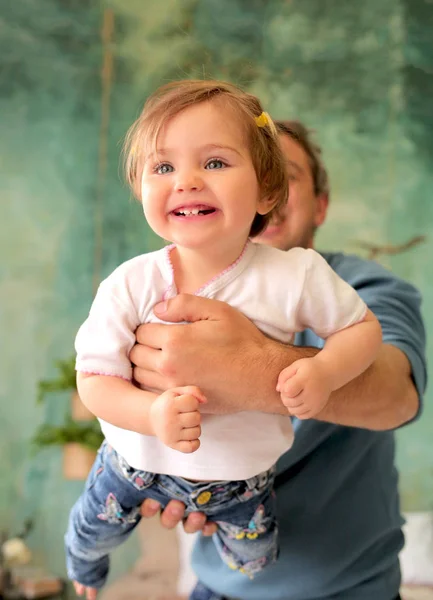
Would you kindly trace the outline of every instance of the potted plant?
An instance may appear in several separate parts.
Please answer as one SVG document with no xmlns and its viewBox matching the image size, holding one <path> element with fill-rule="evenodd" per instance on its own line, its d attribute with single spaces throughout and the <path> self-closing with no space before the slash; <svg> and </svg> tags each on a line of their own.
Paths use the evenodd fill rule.
<svg viewBox="0 0 433 600">
<path fill-rule="evenodd" d="M 66 479 L 81 480 L 86 478 L 96 456 L 96 452 L 103 440 L 99 425 L 92 413 L 82 404 L 77 391 L 76 382 L 75 357 L 65 360 L 56 361 L 58 375 L 55 379 L 43 380 L 38 383 L 37 403 L 45 402 L 48 394 L 55 392 L 69 391 L 71 400 L 70 412 L 64 423 L 60 427 L 46 423 L 40 426 L 35 435 L 33 441 L 34 446 L 39 449 L 51 446 L 63 446 L 63 471 Z"/>
<path fill-rule="evenodd" d="M 71 415 L 74 420 L 81 421 L 94 420 L 93 414 L 84 406 L 79 397 L 76 385 L 75 356 L 68 359 L 55 361 L 56 367 L 58 371 L 58 376 L 53 379 L 38 381 L 37 402 L 40 405 L 45 399 L 47 394 L 54 392 L 59 392 L 67 390 L 71 391 Z"/>
</svg>

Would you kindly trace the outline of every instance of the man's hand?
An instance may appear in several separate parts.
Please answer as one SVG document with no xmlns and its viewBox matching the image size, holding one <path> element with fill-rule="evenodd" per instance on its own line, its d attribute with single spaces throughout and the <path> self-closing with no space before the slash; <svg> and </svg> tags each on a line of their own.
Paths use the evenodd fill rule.
<svg viewBox="0 0 433 600">
<path fill-rule="evenodd" d="M 191 322 L 179 325 L 145 324 L 137 329 L 137 343 L 129 355 L 134 366 L 134 378 L 144 389 L 164 391 L 170 388 L 192 384 L 198 386 L 209 400 L 200 412 L 226 413 L 251 410 L 288 415 L 276 388 L 278 377 L 281 371 L 300 358 L 309 358 L 321 352 L 318 348 L 285 346 L 264 336 L 249 319 L 227 304 L 213 300 L 182 294 L 170 300 L 161 312 L 159 304 L 153 309 L 158 317 L 169 322 Z M 363 374 L 332 393 L 325 407 L 317 416 L 318 420 L 336 424 L 378 430 L 385 430 L 397 427 L 414 417 L 419 405 L 419 398 L 411 376 L 411 365 L 403 351 L 391 345 L 383 344 L 376 360 Z"/>
<path fill-rule="evenodd" d="M 196 386 L 186 386 L 167 390 L 154 400 L 149 411 L 150 422 L 155 435 L 165 444 L 175 450 L 185 453 L 195 452 L 200 446 L 199 438 L 201 434 L 201 417 L 199 409 L 200 404 L 206 403 L 206 398 Z"/>
<path fill-rule="evenodd" d="M 300 419 L 308 419 L 315 418 L 325 407 L 330 397 L 332 390 L 331 379 L 328 371 L 319 358 L 320 354 L 315 357 L 301 359 L 296 361 L 280 373 L 278 380 L 277 389 L 280 393 L 283 404 L 287 407 L 289 414 Z"/>
<path fill-rule="evenodd" d="M 203 409 L 207 412 L 219 413 L 236 412 L 242 410 L 262 410 L 287 414 L 275 389 L 279 372 L 299 356 L 293 356 L 293 348 L 284 346 L 262 334 L 249 319 L 225 303 L 190 295 L 181 294 L 168 301 L 155 306 L 154 311 L 159 318 L 182 325 L 144 324 L 137 329 L 137 344 L 130 353 L 131 362 L 135 365 L 134 378 L 143 388 L 160 391 L 175 387 L 193 384 L 199 387 L 210 401 Z"/>
<path fill-rule="evenodd" d="M 183 503 L 177 500 L 171 500 L 161 514 L 161 522 L 162 526 L 168 529 L 173 529 L 179 522 L 184 521 L 183 525 L 186 533 L 196 533 L 201 531 L 204 536 L 211 536 L 216 532 L 217 528 L 216 524 L 211 522 L 207 522 L 206 517 L 203 513 L 199 512 L 190 513 L 186 519 L 184 519 L 185 507 Z M 161 510 L 161 505 L 156 501 L 152 499 L 146 499 L 141 506 L 141 515 L 145 518 L 149 518 L 154 516 Z"/>
</svg>

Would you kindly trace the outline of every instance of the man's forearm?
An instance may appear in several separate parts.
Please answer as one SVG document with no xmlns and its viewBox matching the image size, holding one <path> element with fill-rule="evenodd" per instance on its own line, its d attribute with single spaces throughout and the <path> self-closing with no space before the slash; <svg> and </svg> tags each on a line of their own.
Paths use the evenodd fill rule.
<svg viewBox="0 0 433 600">
<path fill-rule="evenodd" d="M 384 344 L 375 362 L 360 376 L 333 393 L 327 405 L 317 419 L 338 424 L 376 430 L 388 430 L 397 428 L 412 419 L 416 415 L 419 405 L 418 395 L 412 379 L 410 364 L 405 354 L 399 349 L 391 345 Z"/>
<path fill-rule="evenodd" d="M 358 427 L 375 430 L 386 430 L 398 427 L 414 417 L 418 408 L 418 396 L 412 380 L 410 364 L 404 353 L 396 347 L 384 344 L 375 362 L 361 375 L 333 393 L 326 407 L 316 418 L 323 421 L 348 426 Z M 261 365 L 261 378 L 265 380 L 258 388 L 262 394 L 266 385 L 269 394 L 263 395 L 254 394 L 249 403 L 248 409 L 287 415 L 287 409 L 282 405 L 280 397 L 272 386 L 280 370 L 296 360 L 315 356 L 320 350 L 315 348 L 303 347 L 286 347 L 273 343 L 265 352 L 265 365 Z"/>
<path fill-rule="evenodd" d="M 135 364 L 134 377 L 143 388 L 163 391 L 178 386 L 197 385 L 209 400 L 200 411 L 216 414 L 227 414 L 246 410 L 288 414 L 276 390 L 279 373 L 298 359 L 316 356 L 320 349 L 286 346 L 265 336 L 247 317 L 223 302 L 182 294 L 164 304 L 162 312 L 155 311 L 159 317 L 174 324 L 189 321 L 189 325 L 165 325 L 154 323 L 142 325 L 137 331 L 138 344 L 131 350 L 131 360 Z M 344 425 L 379 430 L 393 429 L 405 423 L 415 415 L 418 407 L 418 397 L 411 376 L 411 367 L 405 354 L 393 345 L 382 345 L 378 358 L 366 372 L 332 394 L 327 406 L 317 417 L 321 420 Z"/>
</svg>

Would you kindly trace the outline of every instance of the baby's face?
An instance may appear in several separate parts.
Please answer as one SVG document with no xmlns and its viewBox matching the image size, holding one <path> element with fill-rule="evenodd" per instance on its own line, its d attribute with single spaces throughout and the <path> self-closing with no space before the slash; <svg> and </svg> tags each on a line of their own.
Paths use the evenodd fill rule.
<svg viewBox="0 0 433 600">
<path fill-rule="evenodd" d="M 147 158 L 144 166 L 141 185 L 141 193 L 144 212 L 151 228 L 163 238 L 185 248 L 207 250 L 223 245 L 227 250 L 227 255 L 235 254 L 235 258 L 239 255 L 248 237 L 251 225 L 256 213 L 265 210 L 260 199 L 260 188 L 243 131 L 231 110 L 222 108 L 219 104 L 209 101 L 188 107 L 170 120 L 163 128 L 157 140 L 155 153 Z"/>
</svg>

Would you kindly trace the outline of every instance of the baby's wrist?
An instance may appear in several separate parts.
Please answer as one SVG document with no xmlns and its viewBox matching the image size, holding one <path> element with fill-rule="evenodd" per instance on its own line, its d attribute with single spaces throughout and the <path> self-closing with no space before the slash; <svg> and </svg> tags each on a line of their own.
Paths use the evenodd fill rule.
<svg viewBox="0 0 433 600">
<path fill-rule="evenodd" d="M 154 400 L 150 404 L 148 408 L 147 421 L 147 427 L 148 431 L 147 435 L 158 437 L 159 423 L 158 405 L 157 402 L 161 396 L 156 396 Z"/>
<path fill-rule="evenodd" d="M 334 365 L 326 356 L 323 356 L 323 350 L 310 360 L 313 360 L 319 371 L 319 376 L 323 379 L 323 383 L 331 392 L 335 391 L 338 387 L 337 380 L 337 373 Z"/>
</svg>

